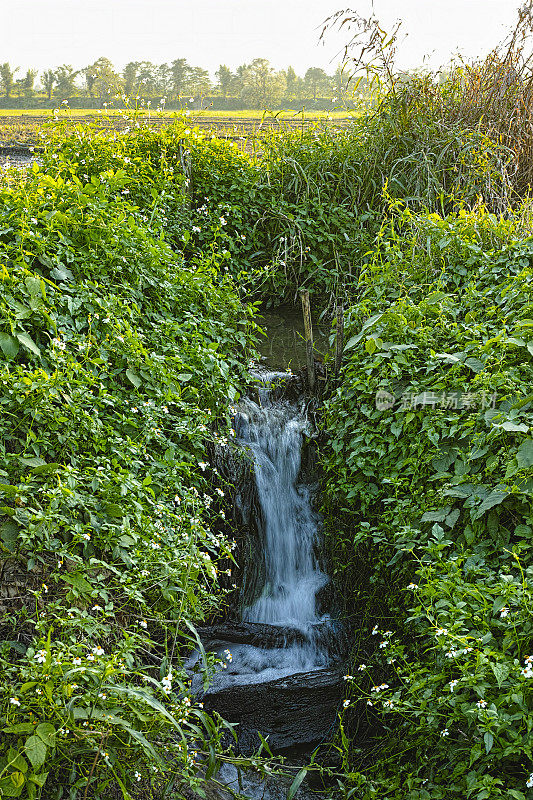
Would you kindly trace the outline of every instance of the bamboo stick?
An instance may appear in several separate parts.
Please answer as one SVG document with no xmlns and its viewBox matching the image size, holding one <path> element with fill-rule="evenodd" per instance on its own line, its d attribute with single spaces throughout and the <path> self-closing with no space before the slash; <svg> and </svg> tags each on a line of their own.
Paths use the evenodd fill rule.
<svg viewBox="0 0 533 800">
<path fill-rule="evenodd" d="M 310 391 L 314 393 L 316 380 L 315 371 L 314 358 L 313 335 L 311 316 L 311 312 L 309 292 L 306 290 L 301 292 L 301 297 L 303 313 L 306 348 L 306 355 L 308 379 Z"/>
</svg>

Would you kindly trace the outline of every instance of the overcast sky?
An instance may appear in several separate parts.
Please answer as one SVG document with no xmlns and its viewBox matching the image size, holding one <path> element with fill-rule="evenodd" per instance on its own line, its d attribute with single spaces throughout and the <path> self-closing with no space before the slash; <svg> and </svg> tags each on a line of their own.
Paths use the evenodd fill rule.
<svg viewBox="0 0 533 800">
<path fill-rule="evenodd" d="M 292 65 L 300 75 L 310 66 L 321 66 L 331 73 L 346 36 L 330 34 L 323 45 L 317 41 L 325 17 L 347 6 L 338 0 L 0 0 L 0 62 L 7 61 L 23 70 L 31 66 L 41 70 L 66 63 L 78 68 L 86 66 L 101 56 L 107 56 L 121 69 L 129 60 L 148 60 L 161 64 L 184 56 L 191 64 L 205 67 L 213 74 L 221 62 L 233 67 L 257 57 L 268 58 L 277 69 Z M 406 37 L 401 47 L 400 67 L 419 66 L 428 55 L 433 66 L 444 65 L 457 50 L 468 56 L 480 55 L 489 50 L 500 40 L 516 17 L 518 0 L 374 0 L 375 12 L 388 30 L 397 18 L 403 18 L 402 32 Z M 351 6 L 362 13 L 369 12 L 371 0 L 352 0 Z"/>
</svg>

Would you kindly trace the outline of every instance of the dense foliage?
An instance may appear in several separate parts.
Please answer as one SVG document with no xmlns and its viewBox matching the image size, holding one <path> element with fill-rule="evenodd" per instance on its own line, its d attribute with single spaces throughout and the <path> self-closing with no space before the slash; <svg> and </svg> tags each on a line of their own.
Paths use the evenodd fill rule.
<svg viewBox="0 0 533 800">
<path fill-rule="evenodd" d="M 217 577 L 217 562 L 230 567 L 232 542 L 224 535 L 218 495 L 205 478 L 207 441 L 229 435 L 227 404 L 244 380 L 251 333 L 249 314 L 215 256 L 188 261 L 167 243 L 154 181 L 148 173 L 135 180 L 105 153 L 91 176 L 78 181 L 63 157 L 51 152 L 50 165 L 61 160 L 61 168 L 34 166 L 23 179 L 11 172 L 0 189 L 0 352 L 1 387 L 0 536 L 4 582 L 9 594 L 2 598 L 0 795 L 37 797 L 43 785 L 46 797 L 102 796 L 111 778 L 124 789 L 139 781 L 157 780 L 164 765 L 165 783 L 196 781 L 195 749 L 217 741 L 221 730 L 191 699 L 181 653 L 191 623 L 214 611 L 227 591 Z M 150 218 L 128 198 L 128 186 L 151 197 Z M 175 205 L 185 203 L 181 182 L 163 177 Z"/>
<path fill-rule="evenodd" d="M 383 727 L 380 756 L 369 769 L 360 750 L 347 753 L 350 776 L 360 798 L 525 798 L 532 782 L 533 674 L 532 569 L 533 365 L 533 247 L 530 239 L 521 240 L 517 223 L 500 221 L 481 210 L 449 216 L 416 215 L 396 207 L 360 279 L 358 302 L 349 309 L 347 353 L 341 383 L 327 404 L 326 428 L 332 435 L 325 463 L 330 530 L 329 544 L 348 613 L 365 608 L 353 624 L 362 625 L 361 650 L 347 679 L 354 706 L 346 711 L 345 726 L 349 726 L 351 714 L 378 715 Z"/>
<path fill-rule="evenodd" d="M 531 378 L 533 248 L 528 232 L 529 204 L 519 205 L 508 176 L 517 165 L 514 151 L 490 140 L 480 125 L 438 117 L 439 103 L 426 108 L 409 92 L 392 95 L 348 130 L 291 131 L 261 139 L 254 154 L 187 127 L 187 119 L 154 133 L 132 112 L 122 133 L 88 127 L 51 133 L 41 163 L 23 176 L 7 172 L 0 188 L 0 368 L 2 372 L 0 536 L 4 574 L 15 590 L 3 598 L 0 791 L 6 796 L 104 796 L 110 779 L 127 794 L 137 782 L 165 782 L 169 793 L 184 782 L 199 787 L 198 747 L 214 769 L 222 729 L 192 700 L 181 658 L 191 623 L 219 609 L 230 583 L 232 541 L 220 502 L 225 488 L 207 464 L 207 442 L 231 442 L 228 407 L 242 392 L 254 333 L 251 299 L 271 304 L 292 299 L 305 287 L 325 310 L 341 299 L 346 307 L 345 364 L 325 403 L 322 452 L 328 552 L 348 626 L 360 631 L 337 743 L 345 763 L 340 789 L 359 799 L 528 798 L 532 767 L 531 479 L 533 463 Z M 363 717 L 375 733 L 372 751 L 356 735 Z"/>
</svg>

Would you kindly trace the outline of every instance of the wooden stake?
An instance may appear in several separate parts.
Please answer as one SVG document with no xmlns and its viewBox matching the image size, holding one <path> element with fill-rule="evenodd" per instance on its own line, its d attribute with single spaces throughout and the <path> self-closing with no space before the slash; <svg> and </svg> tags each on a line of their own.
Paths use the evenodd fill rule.
<svg viewBox="0 0 533 800">
<path fill-rule="evenodd" d="M 336 315 L 336 344 L 335 367 L 335 378 L 338 379 L 342 363 L 344 343 L 344 320 L 343 303 L 342 302 L 337 302 Z"/>
<path fill-rule="evenodd" d="M 301 291 L 301 297 L 303 313 L 306 348 L 307 372 L 310 391 L 313 393 L 315 389 L 315 373 L 314 356 L 313 337 L 309 291 Z"/>
</svg>

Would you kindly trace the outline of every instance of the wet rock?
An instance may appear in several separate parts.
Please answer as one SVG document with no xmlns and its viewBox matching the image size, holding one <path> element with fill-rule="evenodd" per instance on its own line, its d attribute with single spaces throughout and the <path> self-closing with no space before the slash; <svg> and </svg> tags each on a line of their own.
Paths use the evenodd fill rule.
<svg viewBox="0 0 533 800">
<path fill-rule="evenodd" d="M 280 751 L 297 746 L 311 746 L 332 737 L 338 709 L 344 695 L 344 683 L 340 670 L 327 668 L 305 673 L 296 673 L 289 676 L 259 683 L 240 684 L 208 691 L 202 699 L 206 708 L 219 713 L 227 720 L 238 724 L 238 751 L 244 754 L 252 754 L 260 745 L 259 732 L 266 738 L 272 751 Z"/>
</svg>

